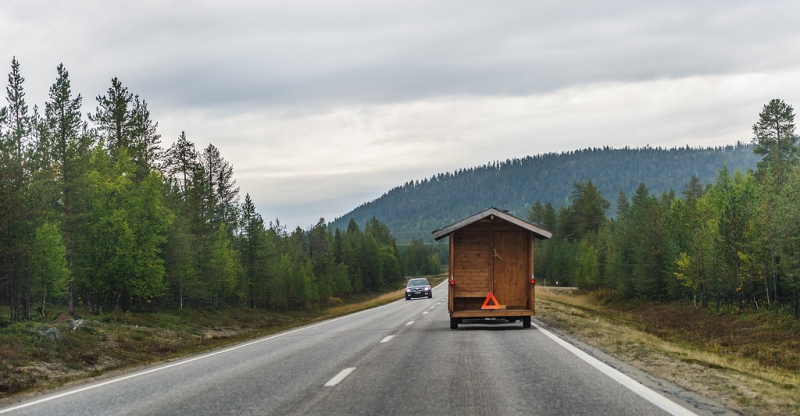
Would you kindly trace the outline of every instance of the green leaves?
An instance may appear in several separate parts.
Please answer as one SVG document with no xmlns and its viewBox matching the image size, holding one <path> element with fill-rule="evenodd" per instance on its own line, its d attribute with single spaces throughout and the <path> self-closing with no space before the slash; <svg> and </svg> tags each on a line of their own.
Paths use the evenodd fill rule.
<svg viewBox="0 0 800 416">
<path fill-rule="evenodd" d="M 32 280 L 31 285 L 31 295 L 41 303 L 41 314 L 46 315 L 45 307 L 46 303 L 66 294 L 69 272 L 66 259 L 66 249 L 61 232 L 55 223 L 46 222 L 37 229 L 30 259 L 30 267 Z"/>
</svg>

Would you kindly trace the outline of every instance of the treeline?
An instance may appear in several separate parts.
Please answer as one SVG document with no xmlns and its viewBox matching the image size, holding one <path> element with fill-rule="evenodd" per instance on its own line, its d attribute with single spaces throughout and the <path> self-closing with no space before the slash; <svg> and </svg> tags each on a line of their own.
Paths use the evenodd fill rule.
<svg viewBox="0 0 800 416">
<path fill-rule="evenodd" d="M 733 171 L 754 168 L 759 157 L 753 154 L 752 146 L 739 143 L 734 146 L 711 148 L 692 148 L 686 147 L 669 149 L 648 147 L 640 148 L 590 148 L 567 152 L 545 154 L 492 162 L 481 166 L 443 173 L 418 181 L 411 181 L 389 191 L 378 199 L 364 204 L 333 222 L 331 226 L 344 229 L 351 217 L 362 223 L 373 216 L 384 222 L 394 231 L 401 242 L 416 238 L 430 241 L 432 231 L 490 207 L 504 209 L 517 216 L 524 217 L 531 207 L 533 201 L 549 202 L 557 209 L 570 203 L 572 183 L 590 180 L 604 195 L 614 195 L 621 189 L 631 195 L 641 182 L 655 192 L 679 188 L 695 174 L 703 184 L 713 181 L 719 168 L 726 166 Z M 611 210 L 615 210 L 616 200 L 611 200 Z"/>
<path fill-rule="evenodd" d="M 615 218 L 606 218 L 606 211 L 611 205 L 592 181 L 576 182 L 573 187 L 570 204 L 557 209 L 551 204 L 537 202 L 528 213 L 528 220 L 554 232 L 554 239 L 539 243 L 534 270 L 538 279 L 552 285 L 574 285 L 589 289 L 613 290 L 624 298 L 644 298 L 657 301 L 686 300 L 704 307 L 790 310 L 797 319 L 800 309 L 797 296 L 800 285 L 800 161 L 792 107 L 780 100 L 773 100 L 765 105 L 753 127 L 753 153 L 762 157 L 755 170 L 731 172 L 727 167 L 719 170 L 714 183 L 705 184 L 695 176 L 684 186 L 679 195 L 672 191 L 653 194 L 641 183 L 630 197 L 622 190 L 617 196 Z"/>
<path fill-rule="evenodd" d="M 132 306 L 141 309 L 199 307 L 235 304 L 277 310 L 300 309 L 352 294 L 378 290 L 397 284 L 404 273 L 419 273 L 431 271 L 417 263 L 439 262 L 432 250 L 403 259 L 387 226 L 374 219 L 365 222 L 363 231 L 354 220 L 343 231 L 330 229 L 322 219 L 307 230 L 288 230 L 277 221 L 265 224 L 248 194 L 242 203 L 231 165 L 213 144 L 199 151 L 183 132 L 174 144 L 163 150 L 156 122 L 151 119 L 147 104 L 114 77 L 106 93 L 97 97 L 96 111 L 82 114 L 82 97 L 72 91 L 68 71 L 60 64 L 44 108 L 27 106 L 19 62 L 13 59 L 6 89 L 8 106 L 0 108 L 0 302 L 8 304 L 12 321 L 47 315 L 52 302 L 65 306 L 71 315 L 78 304 L 94 313 Z"/>
</svg>

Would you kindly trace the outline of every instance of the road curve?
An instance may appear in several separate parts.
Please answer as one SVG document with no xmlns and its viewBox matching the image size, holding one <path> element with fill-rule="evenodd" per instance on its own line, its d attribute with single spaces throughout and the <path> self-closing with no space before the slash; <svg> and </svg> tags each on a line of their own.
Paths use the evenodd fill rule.
<svg viewBox="0 0 800 416">
<path fill-rule="evenodd" d="M 536 415 L 634 415 L 693 414 L 681 407 L 671 411 L 646 399 L 552 339 L 541 327 L 523 329 L 521 324 L 495 323 L 462 326 L 456 331 L 449 329 L 445 286 L 434 288 L 434 297 L 397 302 L 358 313 L 314 324 L 224 349 L 88 385 L 57 391 L 33 400 L 0 409 L 0 414 L 19 415 L 194 415 L 247 414 L 392 415 L 484 415 L 513 414 Z"/>
</svg>

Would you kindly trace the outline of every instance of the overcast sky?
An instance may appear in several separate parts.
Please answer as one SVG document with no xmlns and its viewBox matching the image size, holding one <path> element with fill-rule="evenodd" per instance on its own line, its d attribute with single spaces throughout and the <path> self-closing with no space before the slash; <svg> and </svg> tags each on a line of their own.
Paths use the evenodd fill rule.
<svg viewBox="0 0 800 416">
<path fill-rule="evenodd" d="M 166 148 L 183 131 L 200 149 L 212 142 L 233 165 L 242 196 L 249 192 L 263 218 L 305 228 L 323 217 L 329 221 L 407 181 L 496 160 L 589 147 L 614 146 L 716 146 L 751 140 L 751 127 L 765 102 L 779 97 L 797 108 L 800 98 L 800 1 L 451 1 L 151 1 L 130 2 L 5 0 L 0 5 L 0 60 L 7 74 L 13 55 L 20 61 L 28 103 L 43 106 L 60 62 L 69 70 L 74 92 L 84 96 L 84 113 L 96 111 L 95 97 L 106 92 L 112 77 L 118 77 L 129 90 L 147 101 Z"/>
</svg>

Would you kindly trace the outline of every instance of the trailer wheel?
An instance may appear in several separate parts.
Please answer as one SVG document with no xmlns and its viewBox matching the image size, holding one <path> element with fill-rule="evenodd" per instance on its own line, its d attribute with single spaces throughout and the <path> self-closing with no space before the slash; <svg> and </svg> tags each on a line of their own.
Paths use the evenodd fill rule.
<svg viewBox="0 0 800 416">
<path fill-rule="evenodd" d="M 518 320 L 515 318 L 508 318 L 508 322 L 510 323 L 514 323 Z"/>
<path fill-rule="evenodd" d="M 527 316 L 526 317 L 522 317 L 522 320 L 523 328 L 531 328 L 531 317 Z"/>
<path fill-rule="evenodd" d="M 459 319 L 450 317 L 450 328 L 454 330 L 456 330 L 458 329 Z"/>
</svg>

